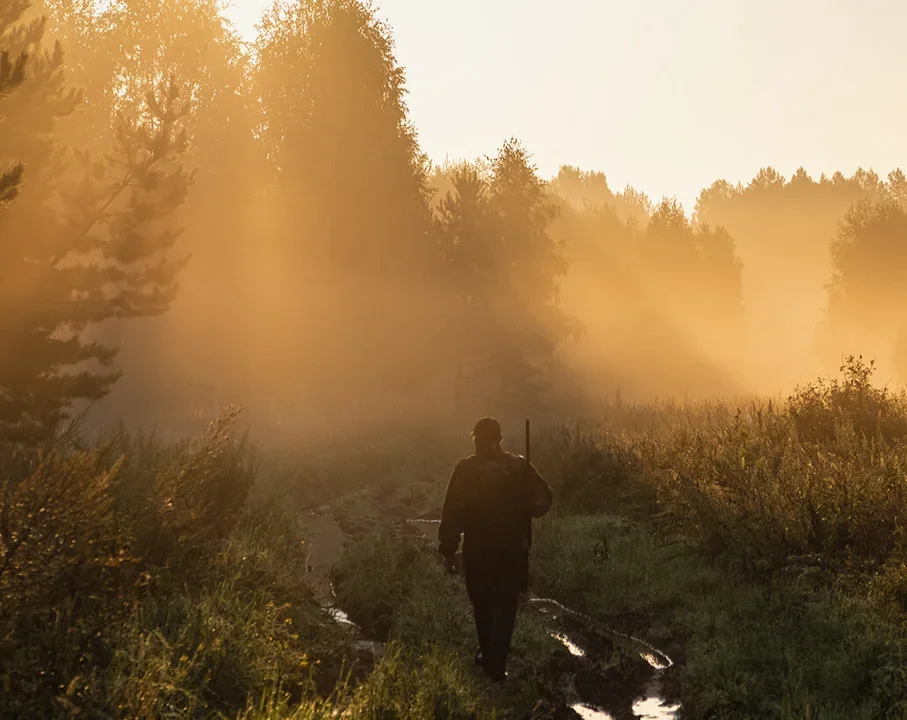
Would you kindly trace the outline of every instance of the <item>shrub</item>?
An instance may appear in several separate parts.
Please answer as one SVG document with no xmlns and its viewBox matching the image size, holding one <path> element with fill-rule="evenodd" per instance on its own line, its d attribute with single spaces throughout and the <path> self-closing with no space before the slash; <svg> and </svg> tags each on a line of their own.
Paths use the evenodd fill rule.
<svg viewBox="0 0 907 720">
<path fill-rule="evenodd" d="M 336 673 L 332 668 L 312 670 L 315 656 L 340 657 L 338 630 L 326 620 L 302 582 L 305 560 L 301 529 L 272 508 L 251 509 L 247 500 L 255 469 L 246 441 L 231 434 L 234 412 L 214 421 L 206 437 L 167 446 L 150 434 L 131 437 L 121 431 L 93 450 L 70 437 L 49 448 L 3 447 L 0 454 L 0 677 L 5 690 L 0 716 L 21 718 L 71 715 L 153 717 L 174 713 L 191 716 L 221 711 L 236 712 L 277 683 L 298 698 L 309 692 L 318 675 Z"/>
<path fill-rule="evenodd" d="M 861 357 L 848 356 L 839 370 L 843 373 L 843 380 L 832 380 L 820 379 L 803 387 L 796 389 L 788 401 L 790 415 L 801 439 L 808 442 L 821 443 L 833 443 L 838 432 L 851 432 L 871 438 L 876 437 L 889 443 L 901 441 L 907 438 L 907 404 L 904 397 L 890 393 L 887 388 L 877 388 L 871 385 L 871 378 L 874 371 L 874 362 L 865 363 Z"/>
</svg>

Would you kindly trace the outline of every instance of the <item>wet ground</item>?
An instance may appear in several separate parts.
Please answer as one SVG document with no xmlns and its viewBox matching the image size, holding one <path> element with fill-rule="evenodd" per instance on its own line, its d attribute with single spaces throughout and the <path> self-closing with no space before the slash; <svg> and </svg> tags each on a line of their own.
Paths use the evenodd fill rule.
<svg viewBox="0 0 907 720">
<path fill-rule="evenodd" d="M 586 720 L 622 720 L 626 719 L 671 720 L 679 717 L 680 705 L 664 700 L 664 676 L 674 664 L 669 657 L 643 640 L 615 631 L 551 599 L 529 596 L 528 605 L 546 618 L 549 631 L 570 653 L 572 661 L 563 678 L 565 696 L 576 717 Z M 346 537 L 325 509 L 310 517 L 311 538 L 307 574 L 316 599 L 337 621 L 355 628 L 343 611 L 336 606 L 330 579 L 331 568 L 339 557 Z M 380 656 L 382 649 L 379 643 L 358 639 L 350 645 L 356 655 Z M 428 540 L 436 540 L 438 521 L 412 520 L 410 524 L 421 531 Z"/>
<path fill-rule="evenodd" d="M 634 718 L 649 720 L 672 720 L 679 717 L 680 705 L 664 699 L 664 675 L 673 665 L 673 661 L 665 654 L 644 641 L 606 627 L 552 599 L 529 596 L 529 606 L 547 616 L 550 634 L 565 646 L 572 656 L 577 659 L 576 668 L 565 678 L 566 692 L 571 699 L 571 707 L 583 720 L 620 720 Z M 411 520 L 410 524 L 417 528 L 431 541 L 437 538 L 438 520 Z"/>
</svg>

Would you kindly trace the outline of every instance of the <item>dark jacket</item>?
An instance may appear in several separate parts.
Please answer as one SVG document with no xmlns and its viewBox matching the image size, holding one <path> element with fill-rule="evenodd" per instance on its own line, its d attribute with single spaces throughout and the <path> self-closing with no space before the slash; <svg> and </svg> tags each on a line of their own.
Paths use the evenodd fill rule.
<svg viewBox="0 0 907 720">
<path fill-rule="evenodd" d="M 552 505 L 552 492 L 535 468 L 522 457 L 498 449 L 486 453 L 473 455 L 460 461 L 454 470 L 449 483 L 442 513 L 439 535 L 440 552 L 446 556 L 455 555 L 463 535 L 463 551 L 467 566 L 471 557 L 528 557 L 531 541 L 531 520 L 545 515 Z"/>
</svg>

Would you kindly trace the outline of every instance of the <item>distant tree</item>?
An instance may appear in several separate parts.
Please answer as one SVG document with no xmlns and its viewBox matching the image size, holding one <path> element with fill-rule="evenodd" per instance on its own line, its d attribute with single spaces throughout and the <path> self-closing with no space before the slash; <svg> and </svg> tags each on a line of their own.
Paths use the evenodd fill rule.
<svg viewBox="0 0 907 720">
<path fill-rule="evenodd" d="M 436 231 L 451 290 L 459 304 L 455 341 L 461 362 L 471 365 L 474 372 L 498 380 L 497 401 L 511 408 L 543 405 L 556 367 L 556 349 L 575 327 L 559 306 L 559 281 L 568 269 L 563 243 L 552 239 L 549 229 L 558 211 L 524 148 L 516 140 L 508 140 L 492 160 L 487 175 L 472 167 L 461 167 L 453 174 L 453 188 L 440 203 L 436 218 Z"/>
<path fill-rule="evenodd" d="M 432 248 L 428 237 L 430 219 L 427 160 L 420 151 L 404 100 L 404 74 L 395 57 L 390 31 L 376 16 L 370 4 L 357 0 L 297 0 L 277 5 L 265 15 L 258 41 L 254 89 L 262 113 L 260 133 L 272 170 L 270 203 L 273 232 L 264 240 L 276 267 L 270 278 L 282 304 L 271 313 L 270 342 L 280 348 L 273 360 L 284 364 L 271 373 L 302 388 L 313 403 L 345 403 L 376 387 L 399 396 L 416 381 L 414 367 L 424 376 L 438 358 L 430 352 L 445 329 L 438 326 L 433 303 Z"/>
<path fill-rule="evenodd" d="M 737 256 L 734 240 L 725 229 L 691 223 L 676 199 L 666 199 L 656 207 L 642 237 L 643 265 L 651 269 L 654 277 L 666 293 L 668 305 L 681 313 L 690 325 L 717 336 L 719 346 L 738 345 L 742 339 L 743 306 L 742 299 L 742 266 Z"/>
<path fill-rule="evenodd" d="M 678 387 L 709 393 L 729 390 L 732 384 L 729 374 L 737 368 L 743 352 L 745 321 L 741 299 L 742 268 L 733 239 L 726 230 L 690 221 L 679 202 L 671 198 L 654 206 L 646 196 L 629 188 L 599 204 L 588 201 L 593 192 L 584 184 L 591 181 L 593 189 L 602 185 L 602 175 L 565 168 L 551 184 L 561 212 L 552 227 L 552 233 L 569 241 L 571 266 L 561 286 L 564 308 L 582 319 L 584 341 L 568 347 L 568 359 L 588 373 L 586 384 L 601 383 L 604 377 L 617 384 L 621 375 L 635 390 L 647 393 L 675 392 Z M 612 393 L 615 385 L 597 390 Z"/>
<path fill-rule="evenodd" d="M 551 192 L 558 198 L 570 204 L 577 210 L 589 209 L 593 211 L 603 207 L 611 207 L 622 221 L 631 221 L 639 226 L 645 226 L 653 209 L 652 203 L 646 195 L 629 186 L 619 193 L 615 193 L 610 189 L 605 173 L 590 171 L 583 171 L 573 166 L 562 166 L 558 174 L 550 183 Z"/>
<path fill-rule="evenodd" d="M 126 374 L 107 400 L 93 410 L 90 420 L 179 425 L 198 406 L 215 413 L 218 402 L 249 403 L 255 392 L 248 383 L 248 368 L 255 366 L 262 343 L 256 332 L 262 315 L 263 247 L 248 240 L 268 232 L 264 201 L 268 178 L 265 151 L 256 135 L 259 113 L 251 91 L 252 59 L 249 51 L 225 18 L 221 0 L 116 0 L 108 3 L 89 0 L 38 0 L 44 4 L 50 32 L 61 41 L 66 52 L 68 81 L 84 89 L 84 102 L 57 125 L 56 136 L 61 144 L 107 154 L 117 146 L 109 119 L 113 114 L 142 112 L 145 89 L 174 76 L 197 111 L 183 121 L 187 136 L 185 163 L 197 169 L 191 194 L 173 217 L 186 230 L 181 243 L 194 259 L 181 276 L 181 292 L 165 315 L 137 323 L 109 323 L 92 333 L 96 339 L 120 347 L 118 362 Z"/>
<path fill-rule="evenodd" d="M 275 183 L 283 199 L 291 203 L 294 236 L 303 238 L 309 260 L 368 274 L 400 268 L 400 262 L 423 264 L 427 257 L 427 162 L 419 150 L 404 100 L 404 74 L 394 56 L 390 33 L 368 4 L 357 0 L 300 0 L 276 6 L 265 16 L 258 44 L 259 59 L 255 83 L 263 114 L 263 136 L 276 172 Z M 350 202 L 358 205 L 351 213 Z"/>
<path fill-rule="evenodd" d="M 848 213 L 831 245 L 832 275 L 828 290 L 828 303 L 821 342 L 830 359 L 851 351 L 852 346 L 879 351 L 877 357 L 884 361 L 899 361 L 897 371 L 907 380 L 907 365 L 901 364 L 904 359 L 904 332 L 907 328 L 907 284 L 903 281 L 907 270 L 907 208 L 890 196 L 874 202 L 866 201 L 853 207 Z"/>
<path fill-rule="evenodd" d="M 804 365 L 815 362 L 814 347 L 816 329 L 821 317 L 831 265 L 830 243 L 850 207 L 864 200 L 874 200 L 889 194 L 893 189 L 871 171 L 859 169 L 849 178 L 839 172 L 814 180 L 800 167 L 788 181 L 771 167 L 760 170 L 750 183 L 733 185 L 722 179 L 702 192 L 696 202 L 695 217 L 697 222 L 726 228 L 735 240 L 743 266 L 744 301 L 751 337 L 757 341 L 762 362 L 773 364 L 772 373 L 776 382 L 798 382 Z M 840 355 L 829 356 L 829 370 L 838 369 Z"/>
<path fill-rule="evenodd" d="M 696 253 L 692 227 L 680 203 L 675 199 L 665 199 L 655 209 L 651 216 L 643 234 L 643 245 L 644 261 L 652 267 L 658 267 L 661 273 L 673 273 L 679 283 L 682 279 L 693 280 L 688 270 L 695 261 Z"/>
<path fill-rule="evenodd" d="M 889 173 L 887 181 L 888 191 L 892 199 L 903 207 L 907 207 L 907 178 L 904 173 L 899 168 Z"/>
<path fill-rule="evenodd" d="M 0 101 L 21 85 L 25 78 L 25 66 L 28 58 L 25 50 L 20 51 L 18 55 L 11 58 L 9 49 L 3 49 L 0 53 Z M 18 192 L 24 168 L 21 162 L 16 162 L 0 173 L 0 203 L 4 204 L 14 199 Z M 0 28 L 9 27 L 18 20 L 20 12 L 14 2 L 0 8 Z"/>
<path fill-rule="evenodd" d="M 613 203 L 614 195 L 609 186 L 605 174 L 601 172 L 584 171 L 574 166 L 562 166 L 557 175 L 550 184 L 552 192 L 557 196 L 571 203 L 579 209 L 589 206 L 595 207 Z"/>
<path fill-rule="evenodd" d="M 44 20 L 20 24 L 27 3 L 18 3 L 0 19 L 0 48 L 11 57 L 26 57 L 19 91 L 1 98 L 3 131 L 0 135 L 0 166 L 20 159 L 24 167 L 19 197 L 0 208 L 0 340 L 0 434 L 27 440 L 49 436 L 76 400 L 95 400 L 106 394 L 119 374 L 110 369 L 116 349 L 85 339 L 85 329 L 110 318 L 133 318 L 163 312 L 175 294 L 177 273 L 184 263 L 167 255 L 180 233 L 171 222 L 172 211 L 185 200 L 191 178 L 179 162 L 187 144 L 181 125 L 188 109 L 173 81 L 146 95 L 146 108 L 140 116 L 117 118 L 117 150 L 104 160 L 68 153 L 54 141 L 55 123 L 75 109 L 81 94 L 68 88 L 63 73 L 63 52 L 58 44 L 53 51 L 43 50 Z"/>
</svg>

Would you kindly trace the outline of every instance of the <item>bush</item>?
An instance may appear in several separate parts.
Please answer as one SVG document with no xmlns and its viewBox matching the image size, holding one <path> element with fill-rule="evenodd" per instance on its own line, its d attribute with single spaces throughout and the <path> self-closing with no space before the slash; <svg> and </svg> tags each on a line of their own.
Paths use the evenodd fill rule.
<svg viewBox="0 0 907 720">
<path fill-rule="evenodd" d="M 639 474 L 637 458 L 620 438 L 605 430 L 576 424 L 558 424 L 544 427 L 536 444 L 538 451 L 532 462 L 550 471 L 546 475 L 557 500 L 559 510 L 568 511 L 591 507 L 605 508 L 629 490 L 632 482 Z"/>
<path fill-rule="evenodd" d="M 727 424 L 700 428 L 644 445 L 640 453 L 656 483 L 660 499 L 679 527 L 697 537 L 709 548 L 738 558 L 751 566 L 779 567 L 789 562 L 807 562 L 833 569 L 871 569 L 907 552 L 907 536 L 900 520 L 907 509 L 907 444 L 896 438 L 888 441 L 884 435 L 868 436 L 864 433 L 868 415 L 848 391 L 819 413 L 816 393 L 802 391 L 793 397 L 789 408 L 755 407 Z M 800 431 L 808 415 L 812 434 L 805 440 Z M 886 425 L 890 429 L 905 417 L 893 415 Z M 834 434 L 822 435 L 817 428 L 830 427 L 833 419 Z M 854 401 L 842 412 L 843 399 Z"/>
<path fill-rule="evenodd" d="M 841 381 L 820 379 L 794 391 L 788 402 L 789 412 L 801 440 L 821 444 L 833 443 L 840 432 L 850 432 L 870 438 L 878 438 L 888 443 L 903 441 L 907 436 L 907 402 L 904 397 L 891 394 L 887 388 L 877 389 L 870 384 L 875 363 L 864 363 L 862 357 L 849 356 L 840 369 L 844 377 Z"/>
<path fill-rule="evenodd" d="M 158 717 L 169 713 L 196 716 L 222 711 L 236 712 L 277 683 L 298 697 L 310 692 L 319 675 L 337 675 L 337 668 L 312 669 L 318 657 L 339 657 L 339 630 L 328 622 L 303 584 L 305 554 L 301 529 L 272 508 L 250 509 L 247 498 L 255 474 L 251 454 L 243 439 L 232 438 L 233 413 L 216 420 L 204 438 L 166 446 L 150 434 L 133 438 L 120 431 L 96 449 L 80 448 L 72 439 L 44 449 L 6 446 L 0 452 L 0 677 L 4 687 L 3 717 L 106 716 Z"/>
</svg>

